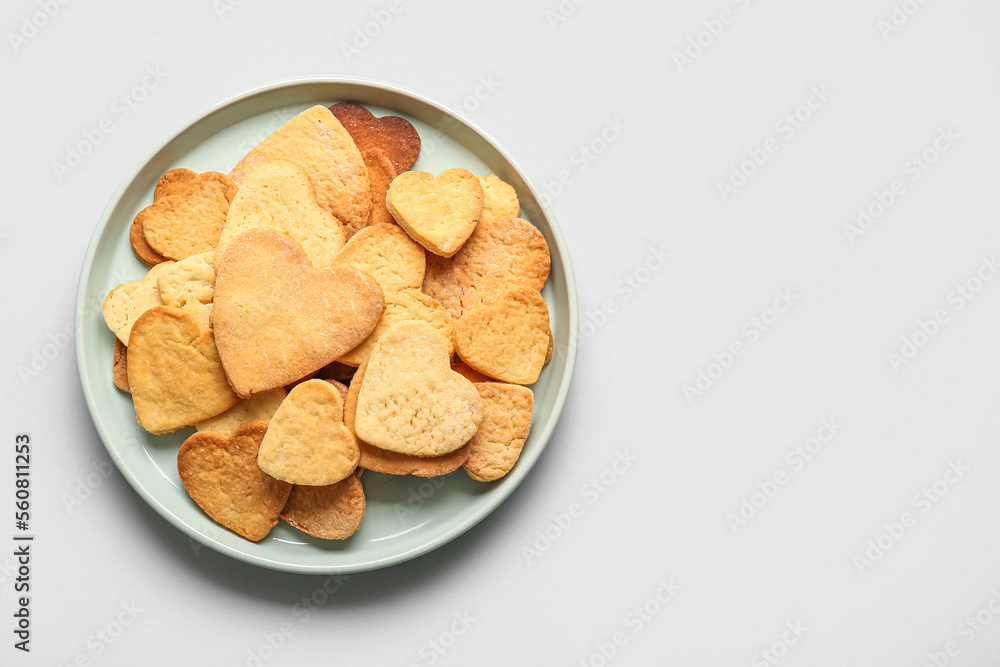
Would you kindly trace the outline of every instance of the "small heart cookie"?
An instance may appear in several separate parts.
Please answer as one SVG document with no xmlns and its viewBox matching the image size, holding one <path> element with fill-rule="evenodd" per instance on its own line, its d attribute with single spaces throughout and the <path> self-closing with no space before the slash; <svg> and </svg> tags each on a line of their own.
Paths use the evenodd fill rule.
<svg viewBox="0 0 1000 667">
<path fill-rule="evenodd" d="M 548 310 L 544 300 L 538 291 L 527 287 L 518 287 L 504 293 L 493 303 L 468 309 L 455 323 L 456 351 L 462 360 L 474 369 L 494 379 L 517 384 L 531 384 L 536 381 L 545 361 L 550 339 Z"/>
<path fill-rule="evenodd" d="M 393 166 L 396 173 L 401 173 L 410 169 L 418 157 L 421 145 L 419 134 L 410 122 L 398 116 L 375 117 L 370 111 L 359 105 L 345 102 L 333 105 L 329 108 L 350 134 L 361 151 L 377 149 L 384 153 Z"/>
<path fill-rule="evenodd" d="M 408 234 L 430 252 L 445 257 L 450 257 L 458 251 L 473 232 L 479 219 L 483 204 L 483 191 L 476 176 L 464 169 L 454 168 L 443 171 L 436 177 L 426 172 L 412 171 L 402 173 L 393 180 L 386 195 L 386 206 L 393 217 Z"/>
<path fill-rule="evenodd" d="M 236 185 L 227 175 L 217 172 L 207 172 L 200 174 L 187 169 L 176 169 L 165 173 L 156 186 L 153 204 L 142 210 L 132 225 L 140 225 L 146 246 L 159 256 L 169 259 L 177 260 L 214 249 L 221 233 L 230 205 L 236 193 Z M 141 260 L 146 249 L 134 247 Z"/>
<path fill-rule="evenodd" d="M 271 420 L 258 457 L 258 464 L 263 471 L 276 478 L 296 485 L 323 486 L 334 484 L 346 478 L 357 468 L 360 453 L 353 432 L 343 424 L 343 400 L 339 391 L 328 381 L 314 379 L 295 386 L 281 404 Z"/>
<path fill-rule="evenodd" d="M 355 418 L 355 431 L 360 439 L 382 449 L 417 456 L 439 456 L 453 451 L 464 445 L 474 434 L 482 417 L 481 398 L 471 382 L 451 369 L 448 341 L 430 325 L 422 321 L 410 320 L 393 325 L 380 338 L 370 356 L 365 374 L 361 381 Z"/>
<path fill-rule="evenodd" d="M 257 229 L 236 237 L 218 261 L 212 322 L 221 359 L 230 382 L 240 397 L 247 398 L 294 382 L 330 363 L 363 341 L 373 330 L 384 309 L 384 295 L 374 279 L 360 271 L 340 266 L 324 269 L 313 269 L 301 248 L 282 234 L 269 230 Z"/>
<path fill-rule="evenodd" d="M 292 488 L 290 484 L 273 478 L 261 471 L 257 464 L 258 451 L 267 429 L 267 421 L 256 420 L 241 425 L 228 437 L 216 432 L 204 431 L 193 434 L 181 446 L 177 459 L 179 476 L 190 496 L 212 519 L 246 539 L 260 542 L 275 524 Z"/>
<path fill-rule="evenodd" d="M 364 516 L 366 507 L 364 491 L 360 479 L 361 469 L 339 482 L 326 486 L 294 486 L 282 511 L 280 517 L 295 527 L 312 536 L 324 539 L 347 539 L 359 528 Z"/>
<path fill-rule="evenodd" d="M 308 174 L 313 183 L 318 204 L 333 215 L 347 228 L 359 228 L 367 225 L 370 218 L 371 200 L 367 169 L 358 147 L 346 129 L 325 106 L 316 105 L 292 118 L 266 138 L 246 155 L 230 172 L 230 177 L 241 188 L 249 175 L 262 164 L 275 160 L 287 160 L 296 164 Z"/>
<path fill-rule="evenodd" d="M 491 382 L 476 383 L 476 387 L 483 399 L 483 419 L 477 432 L 469 442 L 469 455 L 463 466 L 470 477 L 478 481 L 494 481 L 504 476 L 512 469 L 518 458 L 529 433 L 532 418 L 533 394 L 530 389 L 517 385 Z"/>
<path fill-rule="evenodd" d="M 423 477 L 434 477 L 450 473 L 462 466 L 469 454 L 469 443 L 451 452 L 438 456 L 420 457 L 389 451 L 373 446 L 359 439 L 360 456 L 359 467 L 376 472 L 395 475 L 413 475 Z M 345 398 L 344 423 L 354 431 L 358 396 L 367 365 L 365 360 L 357 370 Z"/>
<path fill-rule="evenodd" d="M 218 242 L 217 256 L 221 256 L 235 237 L 253 229 L 269 229 L 286 235 L 302 247 L 314 268 L 325 268 L 331 265 L 334 258 L 344 246 L 345 234 L 339 220 L 317 203 L 314 187 L 307 173 L 294 163 L 283 160 L 276 160 L 261 165 L 247 176 L 234 199 Z"/>
<path fill-rule="evenodd" d="M 147 311 L 138 318 L 132 328 L 128 353 L 127 376 L 139 423 L 151 433 L 166 433 L 220 414 L 237 403 L 238 398 L 231 388 L 221 364 L 211 330 L 202 329 L 188 313 L 176 308 L 158 306 Z"/>
</svg>

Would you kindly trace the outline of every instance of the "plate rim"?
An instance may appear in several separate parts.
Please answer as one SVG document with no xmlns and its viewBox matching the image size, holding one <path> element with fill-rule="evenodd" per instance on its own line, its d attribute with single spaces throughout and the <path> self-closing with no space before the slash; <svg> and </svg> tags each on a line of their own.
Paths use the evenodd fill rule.
<svg viewBox="0 0 1000 667">
<path fill-rule="evenodd" d="M 278 571 L 307 574 L 330 575 L 371 571 L 401 563 L 431 552 L 455 539 L 482 521 L 501 505 L 524 480 L 545 448 L 562 414 L 574 372 L 577 354 L 579 309 L 576 282 L 568 246 L 549 204 L 521 166 L 493 137 L 473 122 L 444 105 L 422 94 L 397 85 L 373 79 L 354 77 L 309 76 L 281 80 L 246 90 L 203 109 L 169 132 L 166 138 L 136 161 L 110 196 L 95 225 L 80 271 L 77 290 L 74 334 L 78 373 L 89 415 L 102 443 L 120 472 L 144 501 L 172 525 L 190 538 L 239 561 Z M 85 321 L 87 315 L 86 296 L 90 275 L 98 247 L 111 216 L 124 194 L 147 164 L 194 125 L 231 106 L 252 98 L 284 89 L 312 85 L 349 85 L 369 87 L 410 98 L 455 119 L 481 138 L 507 162 L 524 182 L 548 223 L 549 231 L 559 250 L 566 284 L 569 340 L 564 347 L 566 360 L 552 407 L 553 418 L 547 420 L 541 432 L 535 436 L 540 442 L 529 462 L 511 483 L 495 490 L 487 506 L 419 545 L 394 555 L 347 564 L 313 564 L 295 563 L 241 551 L 200 532 L 179 516 L 150 491 L 113 445 L 90 388 L 90 375 L 87 367 L 84 341 Z"/>
</svg>

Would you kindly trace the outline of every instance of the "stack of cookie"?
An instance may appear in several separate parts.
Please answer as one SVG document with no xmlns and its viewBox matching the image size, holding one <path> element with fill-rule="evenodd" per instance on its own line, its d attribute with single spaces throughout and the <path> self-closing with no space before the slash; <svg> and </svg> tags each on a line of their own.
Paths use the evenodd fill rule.
<svg viewBox="0 0 1000 667">
<path fill-rule="evenodd" d="M 355 532 L 365 512 L 362 470 L 397 475 L 438 476 L 463 468 L 471 478 L 486 482 L 502 478 L 515 465 L 531 425 L 534 384 L 552 352 L 547 305 L 540 293 L 550 270 L 549 249 L 540 231 L 520 217 L 515 189 L 492 174 L 485 178 L 456 167 L 436 175 L 411 170 L 420 152 L 420 136 L 407 120 L 392 116 L 377 118 L 360 105 L 344 103 L 328 108 L 316 105 L 291 119 L 241 159 L 228 174 L 173 169 L 160 178 L 151 203 L 136 216 L 129 235 L 137 257 L 152 267 L 143 279 L 113 289 L 104 304 L 105 321 L 115 335 L 114 382 L 132 395 L 139 424 L 154 434 L 195 426 L 178 453 L 178 472 L 189 494 L 214 520 L 249 540 L 262 540 L 281 517 L 312 536 L 342 540 Z"/>
</svg>

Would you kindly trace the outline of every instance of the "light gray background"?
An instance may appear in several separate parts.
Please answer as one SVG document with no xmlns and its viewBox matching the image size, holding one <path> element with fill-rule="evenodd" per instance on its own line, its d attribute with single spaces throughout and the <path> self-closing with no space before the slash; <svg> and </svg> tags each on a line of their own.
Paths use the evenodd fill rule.
<svg viewBox="0 0 1000 667">
<path fill-rule="evenodd" d="M 33 653 L 16 652 L 8 629 L 0 649 L 1 664 L 218 665 L 364 664 L 369 665 L 994 665 L 1000 658 L 1000 375 L 998 254 L 1000 6 L 986 0 L 849 0 L 833 3 L 752 0 L 631 4 L 603 2 L 335 2 L 73 2 L 10 0 L 0 9 L 0 194 L 0 276 L 3 282 L 3 462 L 0 466 L 0 506 L 12 511 L 13 435 L 28 431 L 34 443 Z M 408 87 L 454 107 L 497 139 L 548 193 L 573 255 L 584 325 L 576 376 L 560 425 L 539 463 L 516 493 L 480 525 L 449 545 L 409 563 L 339 581 L 265 571 L 199 547 L 148 508 L 111 466 L 83 404 L 72 343 L 66 343 L 83 255 L 105 202 L 136 162 L 185 121 L 227 97 L 267 83 L 311 75 L 368 77 Z M 53 166 L 107 118 L 114 129 L 68 174 Z M 12 557 L 0 548 L 0 630 L 13 624 Z M 120 100 L 145 79 L 149 88 L 133 110 Z M 735 171 L 751 174 L 725 198 L 719 191 Z M 867 229 L 855 228 L 860 207 L 878 213 Z M 794 452 L 822 434 L 808 461 Z M 306 613 L 301 599 L 325 599 Z"/>
</svg>

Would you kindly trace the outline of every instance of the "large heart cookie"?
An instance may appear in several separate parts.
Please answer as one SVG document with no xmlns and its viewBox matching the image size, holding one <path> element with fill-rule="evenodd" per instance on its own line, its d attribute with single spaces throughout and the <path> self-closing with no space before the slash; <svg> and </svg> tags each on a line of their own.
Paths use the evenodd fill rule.
<svg viewBox="0 0 1000 667">
<path fill-rule="evenodd" d="M 271 420 L 258 457 L 258 464 L 263 471 L 278 479 L 297 485 L 322 486 L 334 484 L 346 478 L 357 468 L 360 453 L 353 432 L 343 424 L 343 399 L 339 391 L 326 380 L 313 379 L 295 386 L 281 404 Z"/>
<path fill-rule="evenodd" d="M 314 106 L 289 120 L 248 153 L 230 172 L 230 176 L 240 188 L 249 175 L 261 164 L 275 160 L 288 160 L 300 166 L 311 177 L 319 205 L 334 215 L 348 228 L 360 228 L 367 224 L 370 217 L 371 201 L 367 169 L 356 144 L 346 129 L 326 107 Z"/>
<path fill-rule="evenodd" d="M 177 308 L 158 306 L 143 313 L 133 325 L 128 350 L 127 375 L 138 421 L 145 429 L 153 433 L 166 433 L 220 414 L 237 403 L 238 398 L 232 390 L 222 367 L 211 330 L 202 329 L 189 314 Z"/>
<path fill-rule="evenodd" d="M 217 256 L 221 255 L 236 236 L 253 229 L 269 229 L 286 235 L 302 247 L 314 268 L 327 268 L 344 245 L 345 235 L 339 220 L 317 203 L 315 190 L 309 176 L 296 164 L 283 160 L 276 160 L 261 165 L 246 177 L 231 205 L 218 243 Z"/>
<path fill-rule="evenodd" d="M 376 149 L 384 153 L 393 166 L 396 173 L 401 173 L 410 169 L 418 157 L 421 145 L 420 137 L 413 125 L 401 117 L 394 116 L 376 117 L 364 107 L 351 103 L 340 103 L 330 107 L 330 111 L 336 116 L 350 134 L 361 151 Z"/>
<path fill-rule="evenodd" d="M 360 271 L 340 266 L 324 269 L 313 269 L 301 248 L 282 234 L 268 230 L 258 229 L 236 236 L 217 263 L 214 309 L 212 317 L 220 358 L 231 383 L 239 396 L 245 398 L 294 382 L 330 363 L 363 341 L 373 330 L 384 309 L 383 293 L 375 280 Z"/>
<path fill-rule="evenodd" d="M 517 384 L 533 384 L 545 363 L 550 340 L 548 310 L 544 300 L 538 291 L 527 287 L 518 287 L 501 294 L 495 302 L 468 309 L 455 323 L 456 352 L 463 361 L 474 369 L 494 379 Z"/>
<path fill-rule="evenodd" d="M 479 219 L 483 204 L 483 190 L 476 176 L 464 169 L 454 168 L 443 171 L 436 177 L 426 172 L 412 171 L 402 173 L 392 181 L 386 196 L 386 207 L 402 228 L 415 240 L 432 253 L 449 258 L 458 251 L 473 232 Z"/>
<path fill-rule="evenodd" d="M 200 431 L 190 436 L 180 448 L 177 459 L 179 476 L 191 497 L 212 519 L 247 539 L 257 541 L 263 539 L 275 524 L 292 488 L 290 484 L 273 478 L 261 471 L 257 464 L 258 451 L 267 429 L 267 421 L 255 420 L 242 425 L 228 436 L 212 431 Z"/>
<path fill-rule="evenodd" d="M 481 399 L 472 382 L 451 370 L 448 341 L 430 325 L 422 321 L 410 320 L 393 325 L 382 335 L 371 354 L 360 387 L 355 418 L 355 430 L 359 438 L 381 449 L 417 456 L 437 456 L 454 451 L 466 443 L 476 431 L 482 417 Z"/>
</svg>

